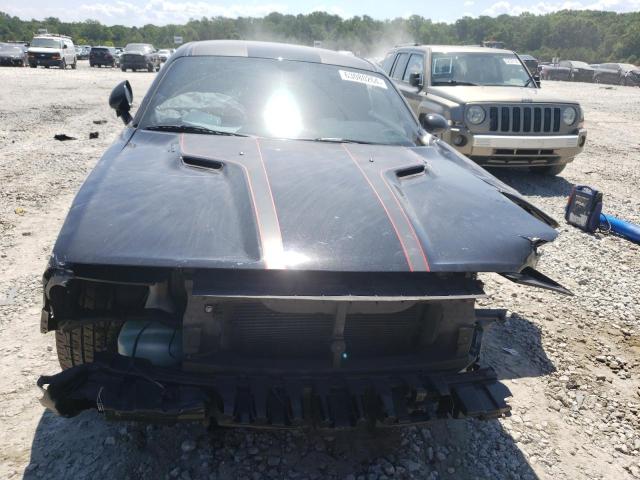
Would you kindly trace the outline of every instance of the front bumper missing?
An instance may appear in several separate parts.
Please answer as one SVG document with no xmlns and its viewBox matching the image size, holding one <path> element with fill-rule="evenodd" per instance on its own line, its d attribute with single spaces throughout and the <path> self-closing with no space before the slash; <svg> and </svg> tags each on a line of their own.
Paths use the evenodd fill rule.
<svg viewBox="0 0 640 480">
<path fill-rule="evenodd" d="M 510 409 L 505 400 L 511 394 L 506 386 L 499 382 L 492 368 L 484 368 L 457 374 L 440 374 L 406 371 L 390 374 L 352 374 L 341 372 L 330 376 L 308 375 L 233 376 L 222 374 L 214 376 L 157 368 L 146 362 L 117 355 L 97 354 L 94 363 L 77 366 L 53 376 L 39 377 L 38 384 L 44 394 L 42 404 L 62 416 L 71 417 L 87 409 L 96 408 L 112 419 L 159 421 L 215 421 L 218 425 L 269 428 L 292 428 L 306 426 L 321 428 L 350 428 L 362 425 L 392 426 L 424 423 L 436 418 L 472 418 L 489 419 L 509 415 Z"/>
</svg>

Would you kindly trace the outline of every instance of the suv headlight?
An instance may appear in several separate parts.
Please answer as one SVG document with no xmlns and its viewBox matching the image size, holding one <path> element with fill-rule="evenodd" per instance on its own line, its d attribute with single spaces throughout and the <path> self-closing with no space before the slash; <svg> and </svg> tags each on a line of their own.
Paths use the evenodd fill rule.
<svg viewBox="0 0 640 480">
<path fill-rule="evenodd" d="M 475 105 L 468 108 L 465 116 L 467 121 L 472 124 L 476 125 L 480 124 L 485 120 L 486 114 L 484 109 L 480 106 Z"/>
<path fill-rule="evenodd" d="M 577 117 L 577 113 L 575 108 L 573 107 L 567 107 L 563 112 L 562 116 L 563 122 L 567 125 L 572 125 L 575 121 Z"/>
</svg>

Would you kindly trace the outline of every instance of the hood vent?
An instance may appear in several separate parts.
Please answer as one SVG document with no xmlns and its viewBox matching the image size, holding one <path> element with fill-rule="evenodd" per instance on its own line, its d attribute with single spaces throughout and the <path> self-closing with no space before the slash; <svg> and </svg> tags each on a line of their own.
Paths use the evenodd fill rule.
<svg viewBox="0 0 640 480">
<path fill-rule="evenodd" d="M 182 160 L 185 165 L 212 170 L 219 171 L 223 168 L 224 163 L 218 160 L 201 157 L 191 156 L 182 156 Z"/>
<path fill-rule="evenodd" d="M 396 171 L 396 176 L 399 178 L 405 178 L 420 175 L 425 173 L 425 165 L 416 165 Z"/>
</svg>

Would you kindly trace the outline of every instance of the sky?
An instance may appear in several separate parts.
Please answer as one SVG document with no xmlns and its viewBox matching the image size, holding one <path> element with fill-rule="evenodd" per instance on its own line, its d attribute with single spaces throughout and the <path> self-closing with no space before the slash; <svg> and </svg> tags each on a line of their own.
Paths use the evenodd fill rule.
<svg viewBox="0 0 640 480">
<path fill-rule="evenodd" d="M 0 11 L 26 19 L 40 19 L 51 16 L 57 17 L 64 21 L 79 21 L 94 19 L 108 25 L 121 24 L 130 26 L 151 23 L 158 25 L 171 23 L 182 24 L 193 18 L 220 16 L 234 17 L 243 16 L 260 17 L 274 11 L 287 14 L 309 13 L 315 11 L 324 11 L 340 15 L 345 18 L 365 14 L 377 19 L 404 17 L 417 14 L 436 21 L 451 22 L 464 16 L 499 15 L 503 13 L 517 15 L 523 12 L 542 14 L 564 9 L 587 9 L 626 12 L 640 10 L 640 0 L 444 0 L 396 0 L 392 1 L 358 0 L 242 0 L 220 1 L 192 0 L 43 0 L 0 0 Z"/>
</svg>

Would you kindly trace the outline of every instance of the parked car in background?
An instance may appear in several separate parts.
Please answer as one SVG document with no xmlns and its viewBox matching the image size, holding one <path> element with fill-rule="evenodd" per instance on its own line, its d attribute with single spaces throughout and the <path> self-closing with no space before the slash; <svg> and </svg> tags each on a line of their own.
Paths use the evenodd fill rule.
<svg viewBox="0 0 640 480">
<path fill-rule="evenodd" d="M 602 83 L 622 85 L 629 85 L 633 86 L 640 85 L 640 67 L 631 64 L 615 63 L 605 63 L 600 65 L 595 69 L 594 78 L 595 83 Z"/>
<path fill-rule="evenodd" d="M 558 66 L 549 62 L 540 62 L 539 66 L 539 70 L 540 78 L 543 80 L 549 80 L 554 79 L 556 78 L 551 78 L 552 76 L 552 71 L 556 70 Z"/>
<path fill-rule="evenodd" d="M 159 49 L 157 53 L 160 60 L 163 63 L 167 61 L 171 55 L 171 51 L 168 49 Z"/>
<path fill-rule="evenodd" d="M 565 60 L 558 63 L 558 65 L 561 70 L 561 76 L 566 73 L 567 77 L 559 79 L 579 82 L 592 82 L 595 70 L 585 62 Z"/>
<path fill-rule="evenodd" d="M 527 54 L 518 55 L 527 68 L 531 74 L 536 76 L 539 75 L 539 63 L 536 58 L 532 56 Z"/>
<path fill-rule="evenodd" d="M 146 70 L 150 72 L 159 71 L 162 63 L 155 48 L 151 44 L 135 43 L 127 45 L 120 57 L 120 67 L 123 72 L 129 69 L 133 71 L 140 70 Z"/>
<path fill-rule="evenodd" d="M 99 46 L 95 47 L 92 47 L 89 57 L 89 62 L 91 68 L 95 66 L 100 67 L 104 66 L 115 67 L 119 64 L 118 63 L 116 55 L 116 51 L 114 47 Z"/>
<path fill-rule="evenodd" d="M 27 49 L 24 45 L 20 44 L 6 43 L 0 43 L 0 65 L 11 66 L 27 66 L 28 62 Z"/>
<path fill-rule="evenodd" d="M 77 58 L 74 45 L 70 37 L 59 35 L 47 34 L 45 35 L 38 35 L 34 37 L 30 43 L 30 46 L 27 52 L 29 64 L 31 68 L 35 68 L 40 65 L 46 68 L 53 66 L 63 69 L 70 65 L 72 69 L 76 69 L 77 63 Z"/>
<path fill-rule="evenodd" d="M 88 59 L 90 54 L 91 46 L 87 45 L 81 45 L 80 47 L 81 49 L 80 54 L 77 58 L 81 60 L 86 60 Z"/>
<path fill-rule="evenodd" d="M 491 323 L 504 318 L 506 312 L 478 307 L 476 300 L 486 296 L 477 272 L 494 272 L 513 282 L 570 293 L 534 269 L 544 244 L 555 240 L 557 223 L 516 191 L 428 133 L 448 127 L 445 118 L 435 115 L 418 122 L 393 84 L 377 67 L 363 59 L 317 48 L 259 42 L 205 41 L 178 50 L 131 118 L 133 93 L 127 80 L 114 87 L 109 102 L 126 126 L 78 192 L 43 275 L 44 305 L 39 317 L 41 332 L 56 331 L 57 355 L 64 372 L 39 378 L 44 405 L 67 418 L 94 407 L 108 418 L 151 421 L 210 421 L 212 425 L 269 428 L 346 428 L 418 424 L 438 418 L 497 418 L 509 413 L 508 392 L 491 367 L 480 363 L 483 334 Z"/>
<path fill-rule="evenodd" d="M 579 104 L 574 100 L 549 95 L 539 88 L 534 77 L 513 51 L 480 47 L 447 46 L 407 46 L 393 49 L 383 61 L 383 68 L 395 82 L 419 118 L 434 114 L 444 115 L 451 127 L 440 136 L 459 152 L 485 167 L 518 167 L 555 176 L 583 150 L 587 133 L 583 126 L 583 114 Z"/>
</svg>

